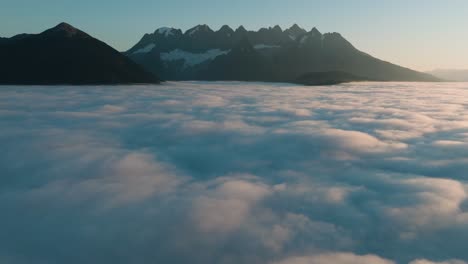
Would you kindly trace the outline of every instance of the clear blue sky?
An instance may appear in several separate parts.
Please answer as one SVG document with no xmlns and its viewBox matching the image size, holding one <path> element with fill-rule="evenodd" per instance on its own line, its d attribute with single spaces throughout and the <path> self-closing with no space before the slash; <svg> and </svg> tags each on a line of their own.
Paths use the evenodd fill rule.
<svg viewBox="0 0 468 264">
<path fill-rule="evenodd" d="M 68 22 L 102 40 L 119 50 L 126 50 L 138 41 L 144 33 L 153 32 L 157 27 L 166 26 L 178 27 L 185 30 L 197 24 L 208 24 L 215 30 L 225 23 L 235 28 L 242 23 L 248 30 L 278 24 L 284 28 L 296 23 L 307 29 L 317 26 L 322 32 L 336 31 L 341 33 L 358 48 L 382 59 L 420 70 L 427 70 L 435 68 L 468 68 L 468 0 L 329 0 L 325 1 L 311 0 L 199 0 L 195 1 L 181 0 L 115 0 L 111 1 L 87 0 L 0 0 L 0 36 L 7 37 L 24 32 L 30 33 L 39 32 L 62 21 Z"/>
</svg>

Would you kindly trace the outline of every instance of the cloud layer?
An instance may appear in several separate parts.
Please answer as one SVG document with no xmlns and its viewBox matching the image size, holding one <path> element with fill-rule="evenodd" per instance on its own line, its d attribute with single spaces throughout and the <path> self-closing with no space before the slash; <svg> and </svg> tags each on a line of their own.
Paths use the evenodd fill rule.
<svg viewBox="0 0 468 264">
<path fill-rule="evenodd" d="M 183 82 L 156 86 L 74 87 L 2 87 L 0 91 L 0 175 L 0 262 L 16 264 L 35 263 L 257 263 L 292 264 L 306 263 L 431 264 L 465 264 L 468 259 L 466 248 L 468 241 L 468 84 L 368 83 L 313 88 L 284 84 L 221 82 Z"/>
</svg>

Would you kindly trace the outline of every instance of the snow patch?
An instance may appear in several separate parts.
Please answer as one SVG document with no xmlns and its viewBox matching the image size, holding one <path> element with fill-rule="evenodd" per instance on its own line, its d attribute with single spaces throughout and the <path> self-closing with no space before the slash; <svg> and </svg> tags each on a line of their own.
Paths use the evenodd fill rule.
<svg viewBox="0 0 468 264">
<path fill-rule="evenodd" d="M 173 35 L 174 35 L 173 30 L 173 28 L 163 27 L 161 28 L 160 28 L 156 31 L 160 34 L 162 34 L 166 37 Z"/>
<path fill-rule="evenodd" d="M 189 35 L 191 36 L 197 32 L 201 30 L 200 29 L 204 26 L 198 25 L 200 26 L 197 26 L 188 32 Z"/>
<path fill-rule="evenodd" d="M 162 52 L 160 56 L 162 60 L 167 61 L 173 61 L 184 60 L 184 67 L 188 67 L 197 65 L 207 61 L 212 60 L 219 56 L 227 54 L 231 51 L 230 50 L 210 49 L 203 53 L 196 53 L 188 52 L 180 49 L 176 49 L 169 52 L 163 53 Z"/>
<path fill-rule="evenodd" d="M 191 32 L 190 30 L 189 34 L 190 36 L 194 34 L 198 31 L 199 31 L 199 27 L 194 28 Z"/>
<path fill-rule="evenodd" d="M 254 49 L 258 50 L 261 49 L 266 49 L 279 48 L 282 46 L 274 45 L 258 44 L 254 46 Z"/>
<path fill-rule="evenodd" d="M 139 49 L 134 52 L 133 53 L 133 54 L 146 53 L 150 52 L 156 45 L 153 43 L 150 44 L 143 48 Z"/>
</svg>

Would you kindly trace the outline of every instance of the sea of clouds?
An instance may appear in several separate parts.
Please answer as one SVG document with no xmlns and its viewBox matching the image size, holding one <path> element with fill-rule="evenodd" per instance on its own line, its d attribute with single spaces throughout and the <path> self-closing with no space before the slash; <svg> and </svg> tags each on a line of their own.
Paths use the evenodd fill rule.
<svg viewBox="0 0 468 264">
<path fill-rule="evenodd" d="M 78 87 L 0 87 L 0 263 L 17 264 L 147 263 L 294 264 L 467 264 L 468 258 L 468 83 L 367 83 L 322 87 L 307 87 L 284 84 L 221 82 L 183 82 L 152 86 Z"/>
</svg>

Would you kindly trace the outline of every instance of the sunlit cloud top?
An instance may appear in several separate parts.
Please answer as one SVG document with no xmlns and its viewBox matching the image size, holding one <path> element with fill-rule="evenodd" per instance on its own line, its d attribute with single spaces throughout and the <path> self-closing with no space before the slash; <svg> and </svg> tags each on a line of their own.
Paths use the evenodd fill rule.
<svg viewBox="0 0 468 264">
<path fill-rule="evenodd" d="M 468 102 L 467 84 L 437 83 L 366 83 L 314 88 L 284 84 L 187 82 L 183 83 L 167 83 L 161 86 L 81 87 L 2 87 L 0 95 L 0 143 L 2 150 L 0 157 L 0 212 L 6 212 L 0 219 L 0 262 L 12 264 L 47 263 L 184 263 L 335 264 L 466 264 L 468 236 L 468 118 L 465 113 Z"/>
</svg>

